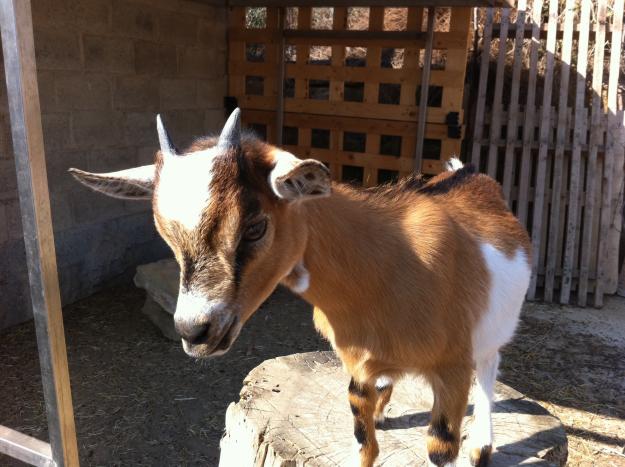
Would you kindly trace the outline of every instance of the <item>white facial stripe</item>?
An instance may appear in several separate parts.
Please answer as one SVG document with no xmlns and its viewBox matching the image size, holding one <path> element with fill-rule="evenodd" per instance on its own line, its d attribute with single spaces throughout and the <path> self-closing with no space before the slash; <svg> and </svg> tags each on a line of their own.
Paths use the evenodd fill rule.
<svg viewBox="0 0 625 467">
<path fill-rule="evenodd" d="M 210 300 L 204 295 L 193 290 L 189 291 L 181 291 L 179 292 L 174 319 L 179 322 L 185 322 L 193 324 L 204 318 L 210 319 L 211 325 L 216 325 L 219 330 L 223 329 L 226 325 L 230 324 L 231 314 L 225 311 L 229 305 L 222 300 Z"/>
<path fill-rule="evenodd" d="M 169 221 L 175 221 L 181 224 L 187 230 L 194 230 L 199 224 L 203 212 L 210 200 L 210 185 L 214 160 L 217 155 L 216 149 L 212 148 L 204 151 L 200 151 L 183 156 L 165 156 L 163 166 L 160 173 L 157 194 L 158 209 L 161 216 Z"/>
</svg>

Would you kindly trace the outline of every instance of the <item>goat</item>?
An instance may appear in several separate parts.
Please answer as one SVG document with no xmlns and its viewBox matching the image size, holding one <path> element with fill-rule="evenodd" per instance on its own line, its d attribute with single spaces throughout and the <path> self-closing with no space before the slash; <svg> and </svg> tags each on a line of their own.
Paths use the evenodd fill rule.
<svg viewBox="0 0 625 467">
<path fill-rule="evenodd" d="M 319 332 L 329 340 L 351 377 L 348 390 L 361 466 L 372 466 L 379 452 L 374 423 L 383 419 L 384 408 L 391 396 L 394 381 L 406 374 L 421 374 L 430 384 L 435 394 L 427 440 L 429 460 L 437 466 L 452 464 L 459 453 L 461 424 L 466 408 L 474 367 L 477 374 L 475 416 L 469 439 L 472 465 L 488 465 L 492 446 L 491 406 L 501 347 L 513 337 L 530 276 L 530 243 L 526 232 L 509 210 L 496 181 L 453 158 L 447 171 L 427 181 L 415 176 L 392 186 L 363 190 L 332 182 L 327 168 L 319 160 L 304 160 L 241 131 L 238 108 L 228 119 L 219 137 L 200 138 L 179 156 L 158 116 L 159 149 L 153 165 L 105 174 L 96 174 L 70 169 L 77 180 L 93 189 L 118 198 L 151 199 L 156 227 L 174 253 L 181 270 L 179 295 L 174 320 L 186 354 L 199 358 L 225 354 L 254 310 L 282 283 L 314 305 L 314 323 Z"/>
</svg>

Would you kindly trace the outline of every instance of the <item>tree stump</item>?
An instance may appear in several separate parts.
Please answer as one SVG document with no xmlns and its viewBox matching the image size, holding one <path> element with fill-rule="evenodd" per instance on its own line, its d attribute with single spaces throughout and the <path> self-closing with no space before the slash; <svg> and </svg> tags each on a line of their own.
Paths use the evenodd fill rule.
<svg viewBox="0 0 625 467">
<path fill-rule="evenodd" d="M 221 442 L 220 466 L 341 466 L 353 464 L 353 422 L 347 399 L 348 378 L 334 352 L 311 352 L 267 360 L 250 372 L 245 380 L 239 403 L 232 403 L 227 410 L 225 434 Z M 558 419 L 549 414 L 544 408 L 506 385 L 497 382 L 493 415 L 495 446 L 490 466 L 535 465 L 554 466 L 565 465 L 567 454 L 566 435 Z M 427 384 L 415 378 L 407 378 L 397 384 L 386 410 L 387 420 L 375 431 L 381 451 L 376 464 L 397 467 L 428 465 L 425 440 L 432 400 L 431 390 Z M 466 446 L 463 446 L 457 465 L 469 465 Z M 471 421 L 472 405 L 469 405 L 463 428 L 464 436 Z"/>
</svg>

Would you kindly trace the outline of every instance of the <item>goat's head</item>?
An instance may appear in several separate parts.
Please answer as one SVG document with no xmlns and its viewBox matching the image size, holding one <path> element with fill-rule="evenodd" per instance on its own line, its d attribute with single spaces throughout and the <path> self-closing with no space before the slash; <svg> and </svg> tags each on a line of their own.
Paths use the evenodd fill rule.
<svg viewBox="0 0 625 467">
<path fill-rule="evenodd" d="M 279 283 L 301 260 L 308 230 L 300 215 L 303 201 L 329 195 L 331 189 L 328 169 L 316 160 L 300 160 L 293 155 L 240 132 L 240 113 L 237 108 L 227 121 L 219 137 L 199 139 L 185 152 L 179 153 L 171 141 L 159 117 L 156 122 L 161 150 L 156 155 L 155 164 L 106 174 L 96 174 L 70 169 L 73 176 L 88 187 L 114 197 L 129 199 L 151 199 L 156 227 L 173 251 L 181 270 L 179 295 L 174 319 L 177 330 L 182 337 L 184 350 L 193 357 L 208 357 L 225 353 L 238 335 L 242 326 Z"/>
</svg>

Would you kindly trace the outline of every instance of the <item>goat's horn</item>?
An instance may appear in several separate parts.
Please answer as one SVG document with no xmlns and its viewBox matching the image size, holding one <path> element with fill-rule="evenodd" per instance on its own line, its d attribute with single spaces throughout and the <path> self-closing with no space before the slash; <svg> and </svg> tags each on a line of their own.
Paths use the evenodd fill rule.
<svg viewBox="0 0 625 467">
<path fill-rule="evenodd" d="M 234 147 L 236 148 L 240 146 L 241 142 L 241 134 L 240 109 L 236 108 L 230 115 L 221 132 L 218 143 L 218 148 L 226 149 Z"/>
<path fill-rule="evenodd" d="M 178 152 L 176 148 L 172 143 L 168 133 L 163 124 L 160 114 L 157 114 L 156 121 L 157 119 L 157 129 L 161 152 L 165 154 L 177 155 Z"/>
</svg>

